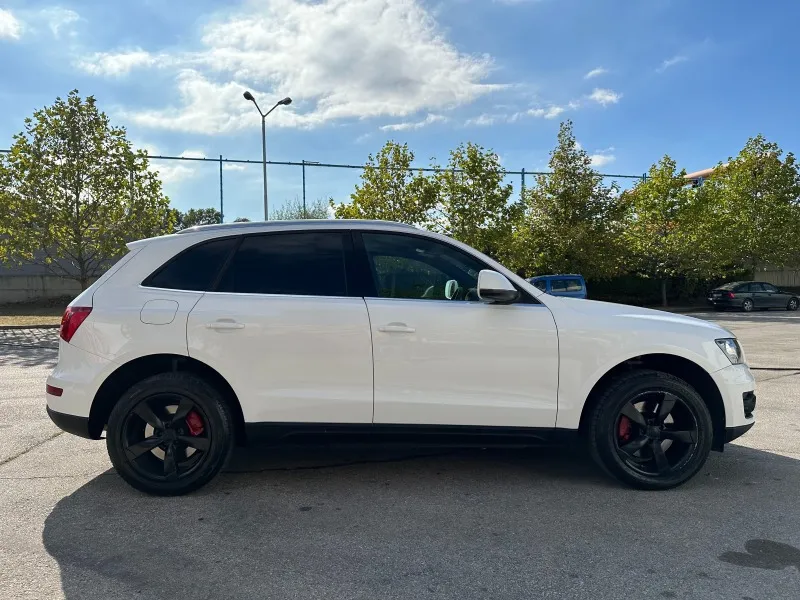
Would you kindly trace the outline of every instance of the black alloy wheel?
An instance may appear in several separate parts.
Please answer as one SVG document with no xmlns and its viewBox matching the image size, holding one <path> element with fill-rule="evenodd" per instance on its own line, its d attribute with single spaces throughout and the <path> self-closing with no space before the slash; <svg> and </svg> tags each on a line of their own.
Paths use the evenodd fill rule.
<svg viewBox="0 0 800 600">
<path fill-rule="evenodd" d="M 679 378 L 663 372 L 642 369 L 630 371 L 619 376 L 608 385 L 594 404 L 585 431 L 593 457 L 608 473 L 627 484 L 643 489 L 666 489 L 685 483 L 701 469 L 711 450 L 713 434 L 713 423 L 707 406 L 695 389 Z"/>
<path fill-rule="evenodd" d="M 204 485 L 222 469 L 232 449 L 233 437 L 230 413 L 220 394 L 205 381 L 190 373 L 164 373 L 149 378 L 133 386 L 121 399 L 112 411 L 107 428 L 107 444 L 110 458 L 121 477 L 138 490 L 157 495 L 177 495 L 186 493 Z"/>
<path fill-rule="evenodd" d="M 790 311 L 797 311 L 799 306 L 800 306 L 800 302 L 797 297 L 792 297 L 789 301 L 787 305 L 787 310 Z"/>
<path fill-rule="evenodd" d="M 633 470 L 645 475 L 658 477 L 683 468 L 696 452 L 699 439 L 698 424 L 692 413 L 679 397 L 667 391 L 651 391 L 638 394 L 625 403 L 621 409 L 617 423 L 617 435 L 615 439 L 615 447 L 621 459 Z"/>
</svg>

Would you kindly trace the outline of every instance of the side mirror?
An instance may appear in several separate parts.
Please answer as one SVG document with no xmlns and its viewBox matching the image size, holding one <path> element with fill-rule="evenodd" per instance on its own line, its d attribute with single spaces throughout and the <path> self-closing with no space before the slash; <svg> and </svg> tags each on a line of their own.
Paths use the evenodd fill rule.
<svg viewBox="0 0 800 600">
<path fill-rule="evenodd" d="M 519 297 L 519 292 L 504 275 L 492 270 L 485 269 L 480 271 L 478 279 L 478 295 L 480 299 L 491 303 L 508 304 L 516 301 Z"/>
</svg>

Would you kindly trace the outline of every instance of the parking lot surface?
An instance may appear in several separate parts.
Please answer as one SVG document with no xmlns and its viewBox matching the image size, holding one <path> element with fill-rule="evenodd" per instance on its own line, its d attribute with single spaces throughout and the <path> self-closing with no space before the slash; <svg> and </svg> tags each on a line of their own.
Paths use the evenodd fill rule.
<svg viewBox="0 0 800 600">
<path fill-rule="evenodd" d="M 800 321 L 798 313 L 772 312 L 751 314 L 701 314 L 738 334 L 758 381 L 758 425 L 746 435 L 712 456 L 700 474 L 683 487 L 663 493 L 630 490 L 603 476 L 580 452 L 562 450 L 417 452 L 258 449 L 237 452 L 227 472 L 199 492 L 182 498 L 150 498 L 128 487 L 111 469 L 103 444 L 60 433 L 44 414 L 44 379 L 56 360 L 55 331 L 0 330 L 0 598 L 128 599 L 133 598 L 373 599 L 390 598 L 610 598 L 797 599 L 800 595 Z"/>
</svg>

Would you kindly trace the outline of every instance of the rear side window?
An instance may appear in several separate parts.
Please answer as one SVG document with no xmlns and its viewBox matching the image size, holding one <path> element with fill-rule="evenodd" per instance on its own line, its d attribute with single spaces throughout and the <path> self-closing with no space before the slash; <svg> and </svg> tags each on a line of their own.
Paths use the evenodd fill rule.
<svg viewBox="0 0 800 600">
<path fill-rule="evenodd" d="M 347 296 L 344 250 L 344 234 L 339 232 L 304 232 L 258 235 L 245 238 L 230 263 L 217 289 L 218 292 L 266 294 L 325 296 Z"/>
<path fill-rule="evenodd" d="M 229 237 L 201 243 L 186 250 L 178 255 L 150 276 L 143 282 L 143 286 L 178 290 L 207 291 L 211 289 L 221 269 L 237 241 L 236 237 Z"/>
</svg>

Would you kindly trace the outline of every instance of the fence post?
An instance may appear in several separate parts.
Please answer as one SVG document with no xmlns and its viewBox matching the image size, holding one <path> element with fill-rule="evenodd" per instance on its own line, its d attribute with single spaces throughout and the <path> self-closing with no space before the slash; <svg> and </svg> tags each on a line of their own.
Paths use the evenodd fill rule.
<svg viewBox="0 0 800 600">
<path fill-rule="evenodd" d="M 303 218 L 307 220 L 306 199 L 306 181 L 305 168 L 306 162 L 303 158 L 302 163 L 302 191 L 303 213 Z"/>
<path fill-rule="evenodd" d="M 219 183 L 220 205 L 220 223 L 224 222 L 224 209 L 223 186 L 223 159 L 222 155 L 219 155 Z"/>
<path fill-rule="evenodd" d="M 520 197 L 524 199 L 525 189 L 525 177 L 526 173 L 525 172 L 525 168 L 523 167 L 521 171 L 521 192 Z"/>
</svg>

